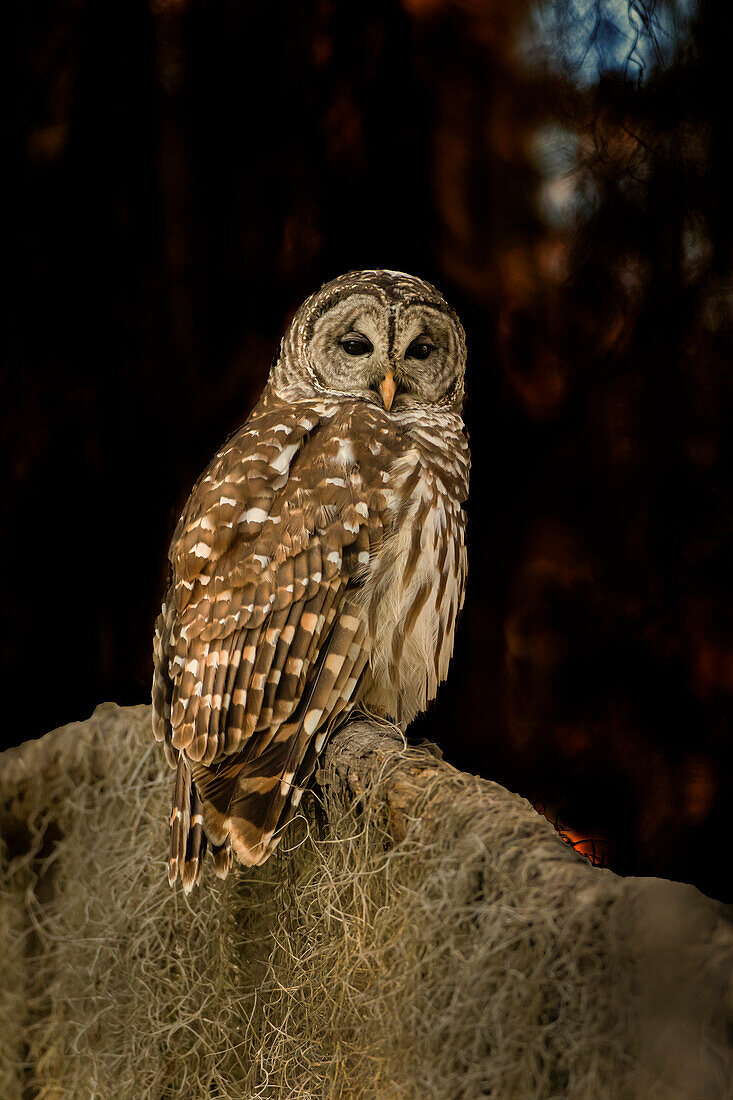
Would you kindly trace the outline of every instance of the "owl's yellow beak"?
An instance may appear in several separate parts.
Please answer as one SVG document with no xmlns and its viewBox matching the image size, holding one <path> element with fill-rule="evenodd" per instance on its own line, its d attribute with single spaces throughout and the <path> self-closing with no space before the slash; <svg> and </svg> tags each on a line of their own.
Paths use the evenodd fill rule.
<svg viewBox="0 0 733 1100">
<path fill-rule="evenodd" d="M 379 390 L 385 409 L 389 411 L 392 405 L 396 391 L 396 385 L 392 373 L 387 373 L 379 384 Z"/>
</svg>

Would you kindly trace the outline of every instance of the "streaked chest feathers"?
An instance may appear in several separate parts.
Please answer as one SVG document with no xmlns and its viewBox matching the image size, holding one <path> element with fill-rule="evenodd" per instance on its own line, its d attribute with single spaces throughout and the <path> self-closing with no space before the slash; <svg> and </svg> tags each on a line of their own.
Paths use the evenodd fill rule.
<svg viewBox="0 0 733 1100">
<path fill-rule="evenodd" d="M 381 472 L 386 506 L 381 537 L 371 549 L 368 569 L 364 571 L 357 604 L 367 625 L 370 651 L 361 700 L 368 707 L 407 725 L 436 696 L 439 684 L 446 678 L 453 647 L 456 619 L 464 601 L 466 578 L 465 515 L 461 506 L 467 494 L 468 454 L 466 439 L 452 417 L 434 417 L 428 428 L 401 424 L 406 448 L 395 457 L 389 456 Z M 362 480 L 353 462 L 347 464 L 347 477 Z M 342 446 L 339 458 L 356 456 L 353 446 Z"/>
</svg>

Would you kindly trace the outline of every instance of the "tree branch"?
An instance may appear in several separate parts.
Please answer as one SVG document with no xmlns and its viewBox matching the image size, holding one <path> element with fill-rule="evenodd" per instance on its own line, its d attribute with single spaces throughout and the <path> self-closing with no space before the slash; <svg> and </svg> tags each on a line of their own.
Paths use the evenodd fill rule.
<svg viewBox="0 0 733 1100">
<path fill-rule="evenodd" d="M 150 1038 L 152 1007 L 135 1005 L 151 983 L 149 963 L 126 1011 L 121 990 L 138 958 L 145 959 L 148 926 L 186 949 L 172 986 L 156 996 L 182 1006 L 186 981 L 196 979 L 197 1010 L 207 1016 L 207 1051 L 218 1065 L 212 1029 L 219 1015 L 250 1003 L 264 1015 L 247 1042 L 254 1044 L 246 1067 L 230 1072 L 251 1084 L 254 1065 L 288 1095 L 340 1095 L 325 1088 L 329 1072 L 348 1095 L 387 1096 L 387 1091 L 358 1092 L 358 1073 L 386 1074 L 385 1080 L 421 1082 L 415 1096 L 481 1096 L 489 1081 L 496 1095 L 689 1098 L 719 1100 L 732 1086 L 733 930 L 727 909 L 690 886 L 654 879 L 624 879 L 589 864 L 523 799 L 495 783 L 457 771 L 430 744 L 408 746 L 394 730 L 368 718 L 354 721 L 331 737 L 316 777 L 315 797 L 325 806 L 326 832 L 319 840 L 312 820 L 286 833 L 284 852 L 258 872 L 235 871 L 223 888 L 209 871 L 187 906 L 156 877 L 165 857 L 164 824 L 170 779 L 151 739 L 149 708 L 104 705 L 86 722 L 75 723 L 0 756 L 0 820 L 13 852 L 3 897 L 17 899 L 14 921 L 54 929 L 37 956 L 38 973 L 82 1013 L 85 996 L 97 1006 L 108 979 L 111 1019 L 134 1013 L 116 1056 L 129 1064 L 134 1095 L 151 1096 L 139 1082 L 135 1051 Z M 21 845 L 37 833 L 40 819 L 54 822 L 60 887 L 29 902 L 28 879 L 17 876 Z M 119 861 L 137 921 L 116 927 L 111 902 L 101 900 Z M 319 1071 L 302 1094 L 288 1075 L 297 1063 L 292 1051 L 316 1044 Z M 264 939 L 215 932 L 218 922 L 249 920 L 258 907 L 267 918 Z M 105 1033 L 80 1020 L 96 1082 L 102 1070 Z M 40 1078 L 64 1042 L 49 1037 L 31 1060 Z M 120 947 L 126 936 L 125 968 L 116 976 L 99 943 Z M 75 1053 L 52 1071 L 65 1082 L 84 1065 Z M 97 944 L 91 963 L 76 957 L 87 938 Z M 141 871 L 155 859 L 155 872 L 140 899 Z M 200 981 L 219 967 L 209 1002 Z M 86 927 L 99 897 L 98 927 L 91 940 Z M 58 943 L 66 943 L 71 964 L 58 968 Z M 88 1080 L 76 1077 L 68 1094 L 84 1095 Z M 76 973 L 86 974 L 81 992 L 70 992 Z M 239 974 L 229 999 L 224 992 L 229 973 Z M 251 990 L 240 975 L 256 973 Z M 32 1034 L 44 1035 L 37 1016 Z M 145 920 L 146 904 L 159 915 Z M 114 879 L 114 897 L 125 893 Z"/>
</svg>

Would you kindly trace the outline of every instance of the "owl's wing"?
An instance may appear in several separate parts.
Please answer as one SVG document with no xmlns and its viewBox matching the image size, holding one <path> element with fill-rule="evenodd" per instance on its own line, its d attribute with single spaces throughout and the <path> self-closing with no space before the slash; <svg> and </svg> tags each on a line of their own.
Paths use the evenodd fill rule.
<svg viewBox="0 0 733 1100">
<path fill-rule="evenodd" d="M 381 531 L 386 507 L 379 477 L 338 469 L 338 457 L 350 430 L 349 422 L 324 421 L 311 404 L 286 404 L 271 395 L 263 400 L 242 430 L 223 447 L 194 490 L 171 543 L 172 583 L 155 631 L 154 731 L 165 742 L 170 763 L 177 763 L 180 753 L 190 763 L 204 808 L 207 831 L 217 844 L 230 835 L 238 857 L 248 863 L 262 862 L 283 815 L 337 717 L 348 704 L 366 662 L 365 628 L 352 600 Z"/>
</svg>

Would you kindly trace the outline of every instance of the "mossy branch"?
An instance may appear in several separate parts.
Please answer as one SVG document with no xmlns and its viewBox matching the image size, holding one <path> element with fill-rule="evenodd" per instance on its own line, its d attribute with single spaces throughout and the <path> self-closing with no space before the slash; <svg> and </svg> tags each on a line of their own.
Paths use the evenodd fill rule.
<svg viewBox="0 0 733 1100">
<path fill-rule="evenodd" d="M 237 870 L 222 884 L 209 873 L 190 899 L 164 883 L 170 775 L 151 739 L 149 709 L 103 705 L 89 718 L 0 757 L 0 812 L 7 848 L 1 899 L 0 950 L 6 962 L 0 997 L 0 1093 L 9 1100 L 29 1094 L 155 1099 L 183 1095 L 233 1097 L 504 1097 L 719 1099 L 733 1090 L 731 1039 L 733 932 L 726 909 L 689 886 L 652 879 L 622 879 L 580 857 L 525 800 L 494 783 L 455 770 L 429 745 L 411 746 L 379 723 L 359 719 L 335 735 L 324 753 L 313 795 L 273 859 L 257 871 Z"/>
</svg>

